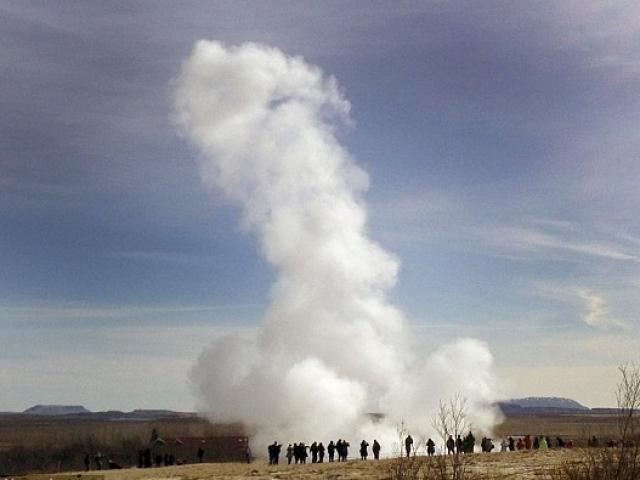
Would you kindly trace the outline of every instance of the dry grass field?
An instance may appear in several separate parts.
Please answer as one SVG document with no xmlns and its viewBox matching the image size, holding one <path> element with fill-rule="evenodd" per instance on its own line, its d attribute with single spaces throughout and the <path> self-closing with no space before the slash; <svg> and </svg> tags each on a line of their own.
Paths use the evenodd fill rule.
<svg viewBox="0 0 640 480">
<path fill-rule="evenodd" d="M 212 463 L 144 469 L 137 468 L 99 472 L 25 476 L 14 478 L 24 480 L 117 480 L 228 480 L 253 479 L 260 480 L 285 479 L 316 480 L 377 479 L 382 480 L 394 478 L 393 472 L 396 466 L 397 459 L 387 459 L 379 461 L 365 461 L 354 460 L 343 463 L 269 466 L 266 462 L 259 460 L 250 464 L 230 463 Z M 478 453 L 469 456 L 465 459 L 467 463 L 466 471 L 468 479 L 512 479 L 517 480 L 546 479 L 550 478 L 549 473 L 562 462 L 580 458 L 582 451 L 578 449 L 572 450 L 555 450 L 482 454 Z M 417 457 L 417 461 L 428 461 L 424 458 Z"/>
<path fill-rule="evenodd" d="M 146 479 L 173 480 L 250 478 L 273 479 L 330 479 L 365 478 L 388 479 L 398 477 L 391 472 L 395 467 L 394 460 L 360 462 L 355 460 L 346 463 L 268 466 L 261 458 L 251 464 L 231 463 L 209 463 L 145 469 L 134 468 L 67 475 L 62 477 L 55 475 L 32 475 L 31 480 L 66 480 L 82 478 L 86 480 L 100 480 L 91 476 L 102 473 L 106 480 L 142 480 Z M 59 419 L 32 419 L 28 421 L 0 421 L 0 440 L 34 449 L 45 457 L 53 456 L 54 446 L 91 437 L 99 443 L 116 444 L 124 439 L 148 439 L 152 428 L 158 428 L 162 435 L 181 435 L 226 434 L 238 430 L 237 426 L 214 426 L 199 418 L 187 418 L 142 422 L 120 422 L 66 421 Z M 538 413 L 534 414 L 510 415 L 497 428 L 493 437 L 497 451 L 501 437 L 546 434 L 553 439 L 558 435 L 566 440 L 571 439 L 576 447 L 586 444 L 587 439 L 595 435 L 604 445 L 609 438 L 617 438 L 617 416 L 613 414 L 571 413 Z M 468 480 L 475 478 L 509 478 L 518 479 L 549 478 L 548 472 L 562 463 L 580 457 L 581 449 L 557 450 L 482 454 L 478 453 L 467 457 Z M 13 471 L 57 472 L 82 468 L 83 449 L 78 445 L 79 450 L 73 460 L 63 465 L 43 462 L 39 468 L 29 467 Z M 131 458 L 124 458 L 117 449 L 103 450 L 125 467 L 136 463 L 135 448 L 131 444 Z M 0 468 L 3 453 L 0 448 Z M 5 468 L 4 473 L 12 471 Z"/>
</svg>

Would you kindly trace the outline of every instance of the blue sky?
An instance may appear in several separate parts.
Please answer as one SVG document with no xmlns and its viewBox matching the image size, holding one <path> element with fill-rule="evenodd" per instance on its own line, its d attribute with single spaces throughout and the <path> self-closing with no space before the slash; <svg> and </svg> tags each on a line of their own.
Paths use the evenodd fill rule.
<svg viewBox="0 0 640 480">
<path fill-rule="evenodd" d="M 634 2 L 239 2 L 0 2 L 0 339 L 0 410 L 20 410 L 36 403 L 81 403 L 91 409 L 194 408 L 186 373 L 205 344 L 230 328 L 255 329 L 266 308 L 274 274 L 259 254 L 255 239 L 241 227 L 236 208 L 202 185 L 194 152 L 177 134 L 171 118 L 172 82 L 196 40 L 206 38 L 237 44 L 248 41 L 263 42 L 304 58 L 335 77 L 351 103 L 354 126 L 339 132 L 341 141 L 371 177 L 367 199 L 370 235 L 399 257 L 403 266 L 392 299 L 405 313 L 422 348 L 431 349 L 456 336 L 473 336 L 489 342 L 506 396 L 545 395 L 569 396 L 592 406 L 613 405 L 617 364 L 638 360 L 640 263 L 640 189 L 640 136 L 640 9 Z"/>
</svg>

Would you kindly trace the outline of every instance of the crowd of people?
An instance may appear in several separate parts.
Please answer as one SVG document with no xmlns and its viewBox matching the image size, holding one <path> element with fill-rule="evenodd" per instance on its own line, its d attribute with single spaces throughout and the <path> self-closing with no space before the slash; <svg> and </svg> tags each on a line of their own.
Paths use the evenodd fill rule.
<svg viewBox="0 0 640 480">
<path fill-rule="evenodd" d="M 285 455 L 288 464 L 305 464 L 309 455 L 312 463 L 324 463 L 326 454 L 329 462 L 334 462 L 336 458 L 339 463 L 347 460 L 350 444 L 347 440 L 340 439 L 336 442 L 330 441 L 326 446 L 321 442 L 313 442 L 310 446 L 302 442 L 289 444 L 285 450 Z M 516 439 L 512 436 L 502 439 L 500 446 L 500 452 L 527 450 L 542 450 L 550 448 L 573 448 L 573 441 L 565 440 L 558 436 L 553 440 L 548 436 L 538 436 L 524 435 Z M 446 441 L 443 453 L 449 454 L 469 454 L 474 452 L 476 440 L 474 434 L 470 431 L 465 437 L 449 435 Z M 369 447 L 377 461 L 380 457 L 381 445 L 376 439 L 371 446 L 365 439 L 360 443 L 359 456 L 361 460 L 367 460 L 369 456 Z M 268 447 L 269 464 L 278 465 L 283 445 L 275 442 Z M 417 452 L 412 435 L 407 435 L 404 440 L 404 453 L 408 457 Z M 480 448 L 483 453 L 491 453 L 495 447 L 492 439 L 488 437 L 481 437 Z M 436 443 L 429 437 L 424 444 L 428 457 L 436 454 Z M 598 441 L 595 436 L 588 440 L 588 446 L 598 446 Z"/>
<path fill-rule="evenodd" d="M 541 435 L 537 436 L 525 435 L 517 439 L 517 441 L 511 436 L 501 441 L 501 452 L 509 451 L 532 450 L 542 450 L 555 447 L 560 448 L 573 448 L 573 442 L 569 440 L 564 441 L 561 437 L 557 436 L 555 440 L 555 446 L 550 437 Z"/>
<path fill-rule="evenodd" d="M 336 456 L 338 462 L 342 462 L 347 461 L 350 444 L 347 440 L 339 439 L 335 442 L 331 440 L 326 446 L 321 442 L 314 442 L 309 445 L 304 442 L 289 444 L 285 451 L 285 456 L 288 464 L 303 464 L 307 463 L 307 458 L 311 456 L 311 463 L 324 463 L 326 454 L 328 463 L 336 461 Z M 283 445 L 276 442 L 268 446 L 268 456 L 270 465 L 275 465 L 279 464 L 279 458 L 281 454 Z M 368 460 L 370 444 L 365 440 L 361 440 L 359 452 L 361 460 Z M 381 447 L 380 443 L 374 439 L 371 448 L 375 460 L 379 459 Z"/>
</svg>

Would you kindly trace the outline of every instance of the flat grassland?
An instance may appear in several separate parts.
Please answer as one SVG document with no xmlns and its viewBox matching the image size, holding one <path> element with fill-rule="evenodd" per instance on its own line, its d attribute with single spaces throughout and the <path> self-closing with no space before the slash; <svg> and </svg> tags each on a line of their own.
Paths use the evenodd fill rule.
<svg viewBox="0 0 640 480">
<path fill-rule="evenodd" d="M 576 448 L 482 454 L 478 453 L 465 457 L 467 479 L 549 479 L 552 471 L 564 463 L 579 460 L 585 453 L 579 447 L 584 446 L 589 438 L 596 436 L 602 446 L 610 439 L 617 439 L 618 415 L 609 413 L 548 413 L 508 415 L 496 429 L 493 439 L 497 451 L 501 439 L 510 436 L 516 438 L 527 434 L 550 436 L 554 445 L 556 436 L 573 441 Z M 282 464 L 285 456 L 281 455 L 281 465 L 270 466 L 261 458 L 250 464 L 236 463 L 209 463 L 141 469 L 136 468 L 55 474 L 20 476 L 16 475 L 8 478 L 35 480 L 183 480 L 209 479 L 213 480 L 254 478 L 259 479 L 287 479 L 332 480 L 373 478 L 382 480 L 398 478 L 398 459 L 358 461 L 354 460 L 344 463 L 293 465 Z M 143 441 L 149 437 L 151 429 L 155 427 L 164 435 L 224 435 L 240 431 L 237 426 L 216 426 L 196 417 L 183 419 L 142 422 L 96 422 L 51 420 L 7 421 L 0 430 L 0 440 L 24 447 L 34 447 L 46 455 L 52 445 L 83 439 L 90 435 L 97 442 L 107 444 L 120 442 L 122 438 L 136 437 Z M 63 471 L 81 468 L 83 455 L 81 450 L 75 461 L 63 468 L 29 469 L 25 471 Z M 114 459 L 124 466 L 135 464 L 136 458 L 125 460 L 114 455 Z M 424 458 L 416 457 L 418 462 L 427 462 Z M 352 449 L 351 456 L 357 455 L 357 451 Z M 399 469 L 411 468 L 408 464 Z M 278 439 L 283 442 L 289 439 Z"/>
<path fill-rule="evenodd" d="M 254 479 L 259 480 L 286 479 L 317 480 L 376 479 L 380 480 L 398 478 L 393 473 L 397 468 L 399 459 L 386 459 L 378 461 L 370 460 L 366 461 L 354 460 L 342 463 L 332 463 L 297 465 L 282 465 L 270 466 L 265 461 L 259 460 L 250 464 L 232 463 L 208 463 L 145 469 L 128 469 L 58 475 L 34 475 L 19 478 L 26 480 L 197 480 L 229 480 Z M 563 462 L 579 459 L 583 453 L 581 449 L 494 453 L 486 454 L 478 453 L 465 457 L 467 478 L 528 480 L 537 479 L 550 479 L 549 473 Z M 425 457 L 415 457 L 409 461 L 428 462 Z"/>
</svg>

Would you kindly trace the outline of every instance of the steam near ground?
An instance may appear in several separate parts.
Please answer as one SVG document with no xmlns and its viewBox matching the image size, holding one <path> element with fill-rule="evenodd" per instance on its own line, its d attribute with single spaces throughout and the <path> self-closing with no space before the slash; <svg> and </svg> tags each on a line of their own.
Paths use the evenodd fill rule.
<svg viewBox="0 0 640 480">
<path fill-rule="evenodd" d="M 439 401 L 459 392 L 469 400 L 468 419 L 478 431 L 489 432 L 497 417 L 491 405 L 496 391 L 491 354 L 482 342 L 463 338 L 428 354 L 411 344 L 408 328 L 401 312 L 387 301 L 387 292 L 395 283 L 399 268 L 398 260 L 368 237 L 362 193 L 368 188 L 368 177 L 336 138 L 336 131 L 349 123 L 349 104 L 334 79 L 299 57 L 290 57 L 277 49 L 253 43 L 230 47 L 214 41 L 198 41 L 175 83 L 176 120 L 183 133 L 199 150 L 203 180 L 242 208 L 242 223 L 257 237 L 263 255 L 278 273 L 270 306 L 256 334 L 232 334 L 215 341 L 203 352 L 192 373 L 201 409 L 217 421 L 241 421 L 256 429 L 255 444 L 347 438 L 354 446 L 364 438 L 381 440 L 387 453 L 397 439 L 396 426 L 402 419 L 416 439 L 436 435 L 430 423 Z M 368 412 L 384 413 L 382 422 L 373 423 Z"/>
</svg>

